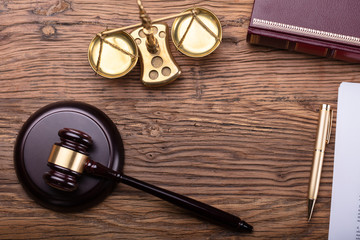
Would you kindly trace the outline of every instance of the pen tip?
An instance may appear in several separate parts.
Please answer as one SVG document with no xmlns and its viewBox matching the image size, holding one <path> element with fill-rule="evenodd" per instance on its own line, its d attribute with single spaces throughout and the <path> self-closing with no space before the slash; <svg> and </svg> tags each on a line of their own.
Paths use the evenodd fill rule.
<svg viewBox="0 0 360 240">
<path fill-rule="evenodd" d="M 240 222 L 238 224 L 237 229 L 243 232 L 249 232 L 249 233 L 253 231 L 253 227 L 249 224 L 244 221 L 240 220 Z"/>
<path fill-rule="evenodd" d="M 313 212 L 313 211 L 315 204 L 315 199 L 308 199 L 308 222 L 310 222 Z"/>
</svg>

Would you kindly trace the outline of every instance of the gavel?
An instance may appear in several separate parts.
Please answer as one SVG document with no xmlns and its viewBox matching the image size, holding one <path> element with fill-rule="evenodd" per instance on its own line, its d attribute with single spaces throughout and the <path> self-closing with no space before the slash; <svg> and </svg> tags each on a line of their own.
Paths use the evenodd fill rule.
<svg viewBox="0 0 360 240">
<path fill-rule="evenodd" d="M 81 131 L 75 129 L 66 128 L 59 130 L 60 143 L 55 143 L 52 148 L 48 161 L 48 165 L 51 170 L 44 174 L 43 178 L 48 185 L 61 191 L 74 192 L 78 187 L 78 183 L 83 173 L 123 183 L 153 195 L 175 205 L 190 211 L 204 218 L 223 226 L 242 232 L 252 232 L 253 227 L 238 217 L 219 209 L 193 199 L 153 185 L 128 176 L 121 172 L 115 171 L 101 164 L 90 159 L 89 153 L 93 144 L 92 137 Z"/>
</svg>

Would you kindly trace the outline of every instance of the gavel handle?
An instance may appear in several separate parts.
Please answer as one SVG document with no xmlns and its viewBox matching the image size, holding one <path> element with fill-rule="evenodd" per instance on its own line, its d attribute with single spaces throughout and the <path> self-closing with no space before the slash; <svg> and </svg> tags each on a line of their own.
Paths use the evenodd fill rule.
<svg viewBox="0 0 360 240">
<path fill-rule="evenodd" d="M 232 229 L 237 231 L 246 232 L 252 232 L 253 227 L 238 217 L 226 212 L 219 209 L 193 199 L 173 192 L 153 185 L 131 177 L 125 175 L 119 172 L 114 171 L 98 163 L 91 160 L 88 160 L 85 166 L 85 171 L 89 174 L 107 178 L 115 181 L 123 183 L 153 195 L 175 205 L 188 210 L 195 213 L 199 216 L 207 219 L 211 221 Z"/>
</svg>

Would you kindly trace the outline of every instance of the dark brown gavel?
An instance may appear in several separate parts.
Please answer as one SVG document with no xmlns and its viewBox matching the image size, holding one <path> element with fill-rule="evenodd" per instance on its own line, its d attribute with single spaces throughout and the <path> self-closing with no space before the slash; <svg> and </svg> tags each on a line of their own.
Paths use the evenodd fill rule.
<svg viewBox="0 0 360 240">
<path fill-rule="evenodd" d="M 182 195 L 163 189 L 147 183 L 125 175 L 123 173 L 112 170 L 92 160 L 88 157 L 90 149 L 92 145 L 92 140 L 90 136 L 85 133 L 74 129 L 65 128 L 59 131 L 61 142 L 54 144 L 48 160 L 48 165 L 52 170 L 44 174 L 44 179 L 48 185 L 57 189 L 70 192 L 75 191 L 78 187 L 77 183 L 83 172 L 88 174 L 113 180 L 117 182 L 121 182 L 151 194 L 180 207 L 191 211 L 204 218 L 235 230 L 243 232 L 252 232 L 253 227 L 238 217 L 211 206 Z"/>
</svg>

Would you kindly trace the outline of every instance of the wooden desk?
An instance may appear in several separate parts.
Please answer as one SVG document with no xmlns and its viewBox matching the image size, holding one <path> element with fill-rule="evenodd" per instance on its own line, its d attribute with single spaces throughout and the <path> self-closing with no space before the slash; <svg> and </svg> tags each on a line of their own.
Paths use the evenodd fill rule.
<svg viewBox="0 0 360 240">
<path fill-rule="evenodd" d="M 333 164 L 334 136 L 327 149 L 319 195 L 312 221 L 307 223 L 307 193 L 318 114 L 317 110 L 320 104 L 329 103 L 336 109 L 338 85 L 343 81 L 360 82 L 360 70 L 359 65 L 263 47 L 249 46 L 245 40 L 253 1 L 224 1 L 220 0 L 196 1 L 197 5 L 213 10 L 221 20 L 223 27 L 223 42 L 213 54 L 205 58 L 193 59 L 178 53 L 172 43 L 171 49 L 183 72 L 182 76 L 172 84 L 158 89 L 146 89 L 139 80 L 140 70 L 139 65 L 129 74 L 121 79 L 111 80 L 95 76 L 87 61 L 87 47 L 94 34 L 107 27 L 111 28 L 138 23 L 138 9 L 134 1 L 54 0 L 24 1 L 0 1 L 0 100 L 0 170 L 0 239 L 34 238 L 39 239 L 223 239 L 326 239 L 328 232 Z M 75 100 L 87 102 L 103 110 L 116 123 L 124 141 L 126 152 L 125 172 L 132 176 L 210 204 L 239 216 L 254 226 L 255 230 L 253 234 L 239 234 L 190 216 L 184 211 L 147 194 L 120 184 L 104 202 L 82 213 L 58 213 L 42 208 L 27 196 L 16 177 L 13 164 L 13 148 L 18 131 L 31 114 L 43 106 L 59 100 Z M 145 1 L 144 5 L 152 18 L 178 13 L 193 5 L 193 1 Z"/>
</svg>

